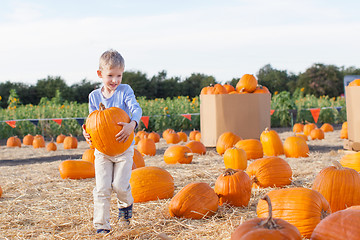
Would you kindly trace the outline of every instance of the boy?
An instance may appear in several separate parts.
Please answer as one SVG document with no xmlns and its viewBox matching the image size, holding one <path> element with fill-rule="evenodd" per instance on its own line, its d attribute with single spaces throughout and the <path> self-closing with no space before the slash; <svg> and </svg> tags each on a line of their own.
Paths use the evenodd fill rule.
<svg viewBox="0 0 360 240">
<path fill-rule="evenodd" d="M 111 229 L 110 224 L 110 209 L 111 189 L 116 193 L 119 210 L 119 222 L 123 225 L 128 225 L 132 216 L 132 205 L 134 200 L 132 196 L 129 182 L 131 174 L 133 161 L 134 147 L 134 140 L 132 144 L 124 153 L 112 157 L 106 155 L 95 149 L 95 173 L 96 185 L 93 191 L 94 201 L 94 217 L 93 222 L 98 233 L 109 233 Z M 142 110 L 136 99 L 132 88 L 126 84 L 121 84 L 125 65 L 123 57 L 116 50 L 108 50 L 102 54 L 100 58 L 99 69 L 97 73 L 104 83 L 102 87 L 93 91 L 89 95 L 89 113 L 99 109 L 99 103 L 102 102 L 106 108 L 113 107 L 118 107 L 125 111 L 131 119 L 130 123 L 119 122 L 118 124 L 123 126 L 122 130 L 114 136 L 118 142 L 126 141 L 133 130 L 137 127 L 142 115 Z M 90 136 L 86 131 L 83 124 L 83 134 L 86 140 L 90 142 Z"/>
</svg>

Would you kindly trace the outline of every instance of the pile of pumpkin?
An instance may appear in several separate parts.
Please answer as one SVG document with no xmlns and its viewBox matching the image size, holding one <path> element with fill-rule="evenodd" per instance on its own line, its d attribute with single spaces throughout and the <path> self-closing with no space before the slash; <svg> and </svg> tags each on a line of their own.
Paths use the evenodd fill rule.
<svg viewBox="0 0 360 240">
<path fill-rule="evenodd" d="M 65 149 L 76 149 L 78 144 L 77 138 L 72 136 L 73 135 L 67 136 L 66 136 L 62 134 L 58 135 L 56 139 L 56 144 L 53 140 L 46 145 L 44 137 L 41 135 L 36 135 L 34 136 L 30 134 L 28 134 L 23 137 L 23 139 L 21 143 L 21 139 L 16 136 L 9 137 L 7 140 L 7 147 L 20 147 L 23 145 L 21 144 L 28 146 L 33 146 L 33 148 L 45 148 L 45 144 L 46 146 L 46 150 L 49 151 L 56 151 L 57 149 L 57 144 L 63 143 L 64 150 Z"/>
<path fill-rule="evenodd" d="M 200 95 L 221 94 L 235 94 L 256 93 L 270 93 L 267 87 L 258 84 L 258 82 L 254 75 L 250 74 L 244 74 L 239 80 L 236 85 L 236 87 L 233 86 L 229 84 L 216 84 L 212 86 L 208 86 L 201 89 Z"/>
</svg>

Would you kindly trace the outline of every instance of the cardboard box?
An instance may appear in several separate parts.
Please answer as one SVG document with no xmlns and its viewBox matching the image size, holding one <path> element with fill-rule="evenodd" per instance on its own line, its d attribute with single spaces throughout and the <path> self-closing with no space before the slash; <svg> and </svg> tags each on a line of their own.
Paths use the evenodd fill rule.
<svg viewBox="0 0 360 240">
<path fill-rule="evenodd" d="M 271 94 L 252 94 L 230 94 L 208 95 L 200 95 L 200 120 L 201 142 L 207 147 L 215 147 L 217 140 L 222 133 L 230 131 L 244 139 L 259 139 L 262 132 L 266 128 L 270 128 L 270 112 Z"/>
<path fill-rule="evenodd" d="M 360 109 L 359 105 L 360 101 L 360 86 L 355 86 L 351 87 L 347 86 L 345 87 L 346 95 L 346 107 L 348 127 L 348 140 L 343 147 L 349 150 L 360 151 Z"/>
</svg>

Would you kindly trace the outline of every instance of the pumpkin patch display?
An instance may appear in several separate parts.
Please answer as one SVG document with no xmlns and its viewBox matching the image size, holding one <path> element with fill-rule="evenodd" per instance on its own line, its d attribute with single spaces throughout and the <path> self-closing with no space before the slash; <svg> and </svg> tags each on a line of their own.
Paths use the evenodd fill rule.
<svg viewBox="0 0 360 240">
<path fill-rule="evenodd" d="M 273 190 L 267 193 L 272 203 L 272 214 L 274 218 L 280 218 L 297 227 L 303 237 L 309 238 L 318 223 L 332 212 L 331 211 L 328 201 L 318 192 L 311 189 L 300 187 L 296 187 L 294 188 L 289 188 Z M 267 202 L 263 200 L 260 200 L 257 205 L 256 211 L 259 218 L 263 218 L 268 216 L 269 210 Z"/>
<path fill-rule="evenodd" d="M 290 166 L 284 159 L 277 157 L 267 157 L 261 158 L 256 160 L 248 165 L 246 172 L 253 181 L 253 187 L 257 188 L 260 187 L 264 188 L 269 187 L 283 187 L 287 185 L 291 184 L 292 178 L 292 170 Z"/>
<path fill-rule="evenodd" d="M 7 140 L 7 147 L 21 147 L 21 140 L 16 136 L 11 136 L 13 137 L 9 137 Z"/>
<path fill-rule="evenodd" d="M 289 136 L 291 137 L 287 137 L 283 144 L 285 156 L 288 157 L 292 158 L 307 157 L 309 156 L 309 148 L 304 138 L 296 136 Z"/>
<path fill-rule="evenodd" d="M 358 172 L 360 172 L 360 152 L 355 152 L 357 153 L 347 154 L 345 155 L 341 158 L 340 163 L 343 167 L 350 168 L 356 170 Z"/>
<path fill-rule="evenodd" d="M 313 240 L 358 240 L 360 235 L 360 230 L 359 226 L 360 218 L 360 210 L 356 209 L 348 209 L 338 211 L 330 215 L 321 221 L 315 228 L 312 234 L 310 239 Z"/>
<path fill-rule="evenodd" d="M 186 218 L 193 219 L 201 219 L 212 216 L 217 212 L 218 208 L 218 196 L 210 186 L 206 183 L 199 182 L 195 182 L 187 185 L 178 192 L 171 200 L 169 206 L 169 212 L 172 217 Z"/>
<path fill-rule="evenodd" d="M 63 144 L 64 149 L 76 149 L 78 146 L 78 142 L 77 138 L 71 135 L 66 137 L 65 138 Z"/>
<path fill-rule="evenodd" d="M 111 107 L 106 109 L 104 105 L 101 103 L 98 110 L 96 110 L 89 114 L 86 121 L 86 132 L 90 134 L 92 144 L 96 149 L 105 154 L 111 156 L 119 155 L 128 149 L 132 143 L 134 136 L 133 132 L 125 142 L 120 142 L 116 140 L 115 135 L 119 133 L 123 127 L 117 123 L 122 122 L 130 123 L 130 119 L 124 110 L 116 107 Z"/>
<path fill-rule="evenodd" d="M 295 226 L 280 218 L 273 218 L 271 199 L 267 195 L 261 199 L 267 201 L 269 211 L 268 212 L 268 217 L 258 218 L 254 218 L 246 221 L 237 227 L 234 231 L 231 236 L 231 240 L 246 239 L 255 239 L 253 240 L 262 239 L 271 239 L 296 240 L 300 240 L 302 239 L 301 235 L 299 231 Z"/>
<path fill-rule="evenodd" d="M 221 134 L 218 139 L 216 145 L 216 151 L 217 151 L 219 155 L 223 155 L 226 150 L 226 149 L 231 148 L 239 141 L 243 139 L 242 138 L 231 132 L 226 132 L 222 134 Z"/>
<path fill-rule="evenodd" d="M 233 148 L 228 148 L 223 155 L 224 162 L 225 168 L 238 169 L 245 170 L 247 166 L 247 159 L 246 152 L 242 149 L 237 148 L 235 147 L 231 147 Z"/>
<path fill-rule="evenodd" d="M 228 168 L 217 179 L 215 183 L 214 192 L 218 195 L 219 199 L 219 204 L 220 206 L 226 203 L 232 206 L 242 207 L 247 206 L 250 200 L 251 194 L 251 182 L 250 178 L 244 171 L 240 170 L 236 170 Z"/>
<path fill-rule="evenodd" d="M 137 149 L 140 153 L 144 155 L 155 156 L 156 152 L 156 146 L 155 142 L 152 139 L 145 137 L 139 141 L 137 145 Z"/>
<path fill-rule="evenodd" d="M 249 93 L 251 93 L 255 91 L 258 84 L 258 83 L 254 75 L 250 74 L 244 74 L 240 79 L 236 85 L 236 91 L 238 92 L 243 91 Z"/>
<path fill-rule="evenodd" d="M 246 153 L 247 159 L 255 159 L 262 158 L 263 156 L 263 149 L 262 145 L 260 141 L 256 139 L 244 139 L 246 140 L 241 140 L 236 143 L 235 146 L 236 148 L 243 149 Z"/>
<path fill-rule="evenodd" d="M 130 181 L 132 195 L 135 203 L 142 202 L 154 201 L 154 200 L 171 198 L 174 193 L 174 182 L 173 178 L 169 172 L 164 169 L 158 167 L 152 166 L 144 166 L 146 167 L 137 168 L 132 171 Z"/>
<path fill-rule="evenodd" d="M 28 146 L 32 146 L 33 141 L 34 137 L 33 135 L 29 134 L 28 134 L 24 136 L 23 139 L 23 144 Z"/>
<path fill-rule="evenodd" d="M 260 137 L 260 141 L 262 145 L 264 154 L 266 156 L 276 156 L 284 154 L 284 151 L 283 144 L 278 134 L 275 130 L 270 130 L 267 128 L 261 133 Z"/>
<path fill-rule="evenodd" d="M 85 150 L 82 156 L 82 160 L 84 161 L 88 161 L 94 164 L 95 158 L 94 154 L 95 150 L 96 149 L 88 149 L 86 150 Z"/>
<path fill-rule="evenodd" d="M 193 141 L 188 142 L 185 146 L 189 147 L 192 151 L 194 154 L 198 154 L 202 155 L 206 154 L 206 148 L 203 143 L 202 143 L 198 141 L 193 140 Z"/>
<path fill-rule="evenodd" d="M 339 162 L 335 161 L 333 166 L 322 169 L 315 179 L 311 188 L 321 193 L 329 203 L 331 208 L 331 211 L 334 212 L 341 210 L 354 205 L 360 205 L 360 174 L 356 171 L 354 169 L 342 167 Z"/>
<path fill-rule="evenodd" d="M 191 163 L 193 158 L 193 154 L 190 148 L 186 146 L 180 145 L 173 145 L 169 147 L 168 147 L 164 153 L 164 159 L 165 163 L 170 164 L 177 164 L 175 163 L 187 164 Z"/>
<path fill-rule="evenodd" d="M 94 164 L 88 161 L 78 160 L 65 160 L 60 163 L 59 168 L 60 175 L 62 179 L 68 179 L 66 178 L 73 179 L 82 179 L 91 178 L 95 177 L 95 171 Z"/>
</svg>

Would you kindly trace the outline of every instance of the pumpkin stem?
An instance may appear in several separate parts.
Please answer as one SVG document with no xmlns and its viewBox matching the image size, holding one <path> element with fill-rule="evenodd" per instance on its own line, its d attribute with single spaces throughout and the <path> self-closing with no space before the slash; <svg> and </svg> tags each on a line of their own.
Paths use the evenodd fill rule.
<svg viewBox="0 0 360 240">
<path fill-rule="evenodd" d="M 335 160 L 331 162 L 333 163 L 333 164 L 336 168 L 336 169 L 340 170 L 345 168 L 340 164 L 341 163 Z"/>
<path fill-rule="evenodd" d="M 268 195 L 266 195 L 261 198 L 261 199 L 266 201 L 268 205 L 268 211 L 269 213 L 268 218 L 267 218 L 259 223 L 260 226 L 269 229 L 279 229 L 282 227 L 277 224 L 276 223 L 272 216 L 272 206 L 271 201 Z"/>
<path fill-rule="evenodd" d="M 233 169 L 229 168 L 227 168 L 223 174 L 223 176 L 229 176 L 234 175 L 237 171 Z"/>
<path fill-rule="evenodd" d="M 105 105 L 104 104 L 100 102 L 99 107 L 100 112 L 101 111 L 105 110 Z"/>
<path fill-rule="evenodd" d="M 187 152 L 183 155 L 186 157 L 193 156 L 195 154 L 192 152 Z"/>
<path fill-rule="evenodd" d="M 329 215 L 331 214 L 327 211 L 324 211 L 322 208 L 321 213 L 321 217 L 320 215 L 321 220 L 325 218 Z"/>
</svg>

